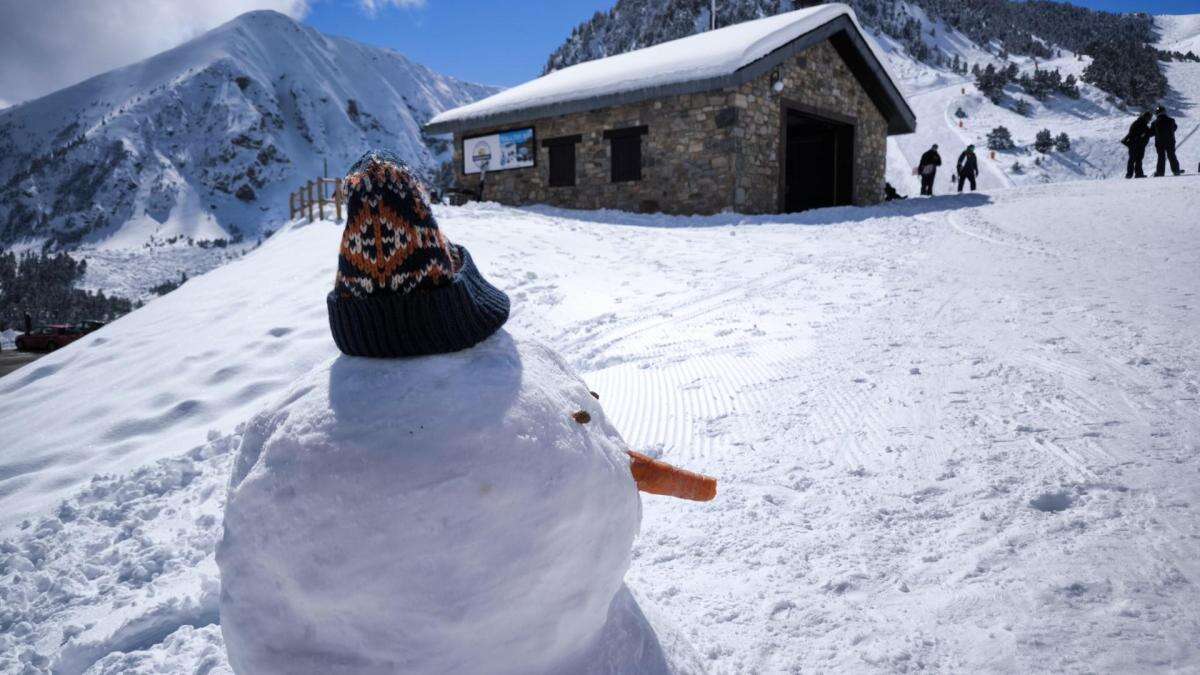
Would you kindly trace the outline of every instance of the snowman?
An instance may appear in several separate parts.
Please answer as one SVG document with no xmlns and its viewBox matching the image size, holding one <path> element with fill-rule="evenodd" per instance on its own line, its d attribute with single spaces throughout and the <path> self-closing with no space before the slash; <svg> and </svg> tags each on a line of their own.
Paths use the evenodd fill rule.
<svg viewBox="0 0 1200 675">
<path fill-rule="evenodd" d="M 348 215 L 334 287 L 327 300 L 331 332 L 342 355 L 313 369 L 272 406 L 249 421 L 233 468 L 217 560 L 221 574 L 221 625 L 232 668 L 240 674 L 644 672 L 663 669 L 653 633 L 622 583 L 642 514 L 638 490 L 705 501 L 715 496 L 715 482 L 628 451 L 594 396 L 555 352 L 536 342 L 517 340 L 502 329 L 510 310 L 507 296 L 483 278 L 466 249 L 446 240 L 431 212 L 424 187 L 403 164 L 387 154 L 372 151 L 347 176 Z"/>
</svg>

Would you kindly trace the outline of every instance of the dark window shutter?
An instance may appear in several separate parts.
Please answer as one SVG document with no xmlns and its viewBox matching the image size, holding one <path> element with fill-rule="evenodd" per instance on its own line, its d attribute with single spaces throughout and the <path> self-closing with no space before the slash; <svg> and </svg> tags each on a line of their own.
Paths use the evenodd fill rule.
<svg viewBox="0 0 1200 675">
<path fill-rule="evenodd" d="M 626 136 L 615 136 L 611 138 L 611 182 L 641 181 L 642 158 L 641 153 L 641 135 L 628 135 Z"/>
<path fill-rule="evenodd" d="M 554 187 L 576 186 L 576 147 L 574 143 L 563 143 L 549 146 L 549 185 Z"/>
</svg>

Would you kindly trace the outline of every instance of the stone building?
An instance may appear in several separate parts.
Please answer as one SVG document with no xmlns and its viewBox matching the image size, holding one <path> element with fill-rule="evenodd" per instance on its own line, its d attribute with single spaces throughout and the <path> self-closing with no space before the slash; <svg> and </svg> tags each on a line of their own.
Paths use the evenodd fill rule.
<svg viewBox="0 0 1200 675">
<path fill-rule="evenodd" d="M 627 211 L 707 214 L 729 209 L 745 213 L 791 212 L 827 206 L 878 203 L 883 197 L 887 135 L 914 132 L 915 116 L 847 6 L 834 3 L 740 24 L 568 68 L 439 115 L 426 124 L 426 132 L 454 134 L 454 170 L 459 186 L 475 190 L 484 179 L 484 199 L 515 205 L 538 203 L 581 209 L 613 208 Z"/>
</svg>

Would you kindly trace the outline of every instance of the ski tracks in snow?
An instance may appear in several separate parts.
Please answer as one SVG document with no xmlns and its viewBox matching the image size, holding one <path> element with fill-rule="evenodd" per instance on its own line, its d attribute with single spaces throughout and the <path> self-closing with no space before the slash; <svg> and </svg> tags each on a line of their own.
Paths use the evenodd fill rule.
<svg viewBox="0 0 1200 675">
<path fill-rule="evenodd" d="M 666 312 L 634 319 L 593 336 L 605 355 L 660 338 L 666 346 L 586 374 L 628 439 L 723 478 L 721 498 L 701 511 L 650 500 L 630 579 L 679 622 L 698 612 L 705 637 L 696 645 L 717 672 L 827 668 L 897 670 L 1157 669 L 1195 662 L 1197 553 L 1196 492 L 1176 471 L 1196 472 L 1195 380 L 1196 343 L 1186 337 L 1196 280 L 1182 260 L 1166 266 L 1174 297 L 1126 292 L 1139 270 L 1156 265 L 1160 248 L 1187 247 L 1088 206 L 1079 188 L 1054 187 L 1069 208 L 1045 219 L 1045 196 L 1016 193 L 995 204 L 793 235 L 794 247 L 821 246 L 798 275 L 782 269 L 681 301 Z M 702 326 L 751 320 L 769 324 L 771 313 L 803 320 L 808 330 L 792 334 L 760 329 L 724 343 L 722 329 L 701 340 Z M 1184 238 L 1186 217 L 1176 213 L 1170 237 Z M 770 312 L 752 304 L 765 291 L 776 301 Z"/>
<path fill-rule="evenodd" d="M 1200 340 L 1195 337 L 1200 258 L 1192 224 L 1198 197 L 1173 193 L 1187 182 L 1117 183 L 1022 188 L 997 194 L 991 203 L 949 198 L 846 211 L 844 223 L 821 213 L 786 218 L 674 220 L 477 205 L 438 213 L 444 227 L 514 299 L 507 331 L 547 341 L 579 369 L 630 446 L 720 478 L 718 500 L 698 505 L 647 496 L 627 583 L 665 635 L 682 639 L 667 651 L 710 672 L 874 672 L 1181 671 L 1200 665 L 1200 569 L 1200 410 Z M 0 627 L 14 663 L 57 665 L 67 672 L 149 672 L 155 667 L 224 669 L 211 574 L 227 454 L 236 434 L 211 436 L 205 450 L 180 466 L 174 458 L 127 478 L 104 477 L 0 546 Z M 110 570 L 83 564 L 95 556 L 130 562 Z M 297 337 L 319 329 L 323 316 L 304 316 Z M 299 295 L 279 311 L 312 310 Z M 1136 212 L 1144 202 L 1157 204 L 1154 221 Z M 121 508 L 101 491 L 130 495 Z M 311 294 L 322 298 L 328 275 L 322 274 Z M 254 374 L 230 371 L 230 387 Z"/>
</svg>

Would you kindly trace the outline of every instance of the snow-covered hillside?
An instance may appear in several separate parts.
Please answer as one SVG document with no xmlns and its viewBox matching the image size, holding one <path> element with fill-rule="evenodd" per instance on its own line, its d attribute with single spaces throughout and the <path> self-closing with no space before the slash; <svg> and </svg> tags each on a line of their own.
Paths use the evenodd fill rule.
<svg viewBox="0 0 1200 675">
<path fill-rule="evenodd" d="M 423 135 L 420 126 L 436 113 L 494 93 L 495 89 L 444 77 L 392 51 L 322 34 L 274 11 L 251 12 L 180 46 L 142 62 L 97 77 L 32 102 L 0 111 L 0 246 L 28 247 L 49 239 L 65 247 L 105 251 L 159 249 L 159 256 L 142 268 L 126 265 L 123 273 L 149 279 L 132 290 L 177 277 L 179 270 L 201 271 L 223 261 L 227 250 L 188 247 L 188 240 L 255 241 L 262 231 L 288 216 L 288 193 L 321 173 L 327 160 L 330 175 L 337 175 L 369 147 L 388 147 L 428 175 L 449 155 L 448 141 Z M 120 291 L 125 278 L 107 279 L 102 269 L 112 256 L 95 254 L 100 264 L 88 285 Z"/>
<path fill-rule="evenodd" d="M 940 192 L 951 191 L 952 165 L 967 144 L 975 144 L 981 159 L 980 189 L 1076 180 L 1121 177 L 1125 173 L 1126 152 L 1120 141 L 1138 111 L 1123 108 L 1097 88 L 1081 83 L 1079 100 L 1056 94 L 1041 102 L 1010 84 L 998 106 L 982 94 L 974 84 L 974 78 L 915 61 L 895 40 L 877 32 L 873 34 L 918 117 L 918 132 L 890 140 L 888 180 L 905 191 L 917 193 L 919 180 L 910 173 L 922 153 L 937 142 L 944 161 L 949 165 L 936 189 Z M 1200 124 L 1200 64 L 1188 62 L 1163 63 L 1173 94 L 1162 102 L 1178 120 L 1181 139 Z M 916 7 L 907 10 L 920 21 L 929 43 L 944 53 L 974 64 L 1003 64 L 998 58 L 945 24 L 931 19 Z M 1015 55 L 1008 56 L 1024 73 L 1040 68 L 1081 77 L 1091 58 L 1063 50 L 1061 57 L 1039 61 Z M 1190 39 L 1200 39 L 1200 24 L 1191 17 L 1157 17 L 1165 48 L 1178 49 Z M 1069 135 L 1072 148 L 1067 152 L 1038 153 L 1032 148 L 1036 134 L 1044 129 Z M 1000 125 L 1009 129 L 1018 148 L 992 155 L 987 149 L 987 134 Z M 1181 147 L 1180 158 L 1185 168 L 1192 172 L 1200 155 L 1200 145 L 1194 140 Z M 1015 112 L 1019 100 L 1029 104 L 1029 114 Z M 1155 157 L 1152 145 L 1145 167 L 1152 172 Z"/>
<path fill-rule="evenodd" d="M 627 584 L 656 632 L 667 660 L 682 672 L 1029 672 L 1033 671 L 1188 672 L 1200 669 L 1200 451 L 1200 343 L 1195 334 L 1200 297 L 1199 179 L 1089 181 L 786 216 L 682 218 L 477 205 L 436 211 L 448 236 L 467 245 L 488 277 L 513 297 L 512 336 L 547 341 L 582 375 L 629 444 L 722 480 L 718 500 L 702 505 L 647 496 Z M 230 462 L 248 418 L 275 403 L 293 383 L 338 355 L 328 332 L 324 297 L 332 282 L 340 228 L 317 223 L 287 227 L 254 251 L 78 342 L 0 380 L 0 672 L 39 667 L 63 673 L 225 672 L 214 556 Z"/>
<path fill-rule="evenodd" d="M 1191 15 L 1161 15 L 1155 17 L 1155 23 L 1160 35 L 1159 48 L 1166 50 L 1183 53 L 1192 52 L 1200 55 L 1200 13 Z"/>
</svg>

